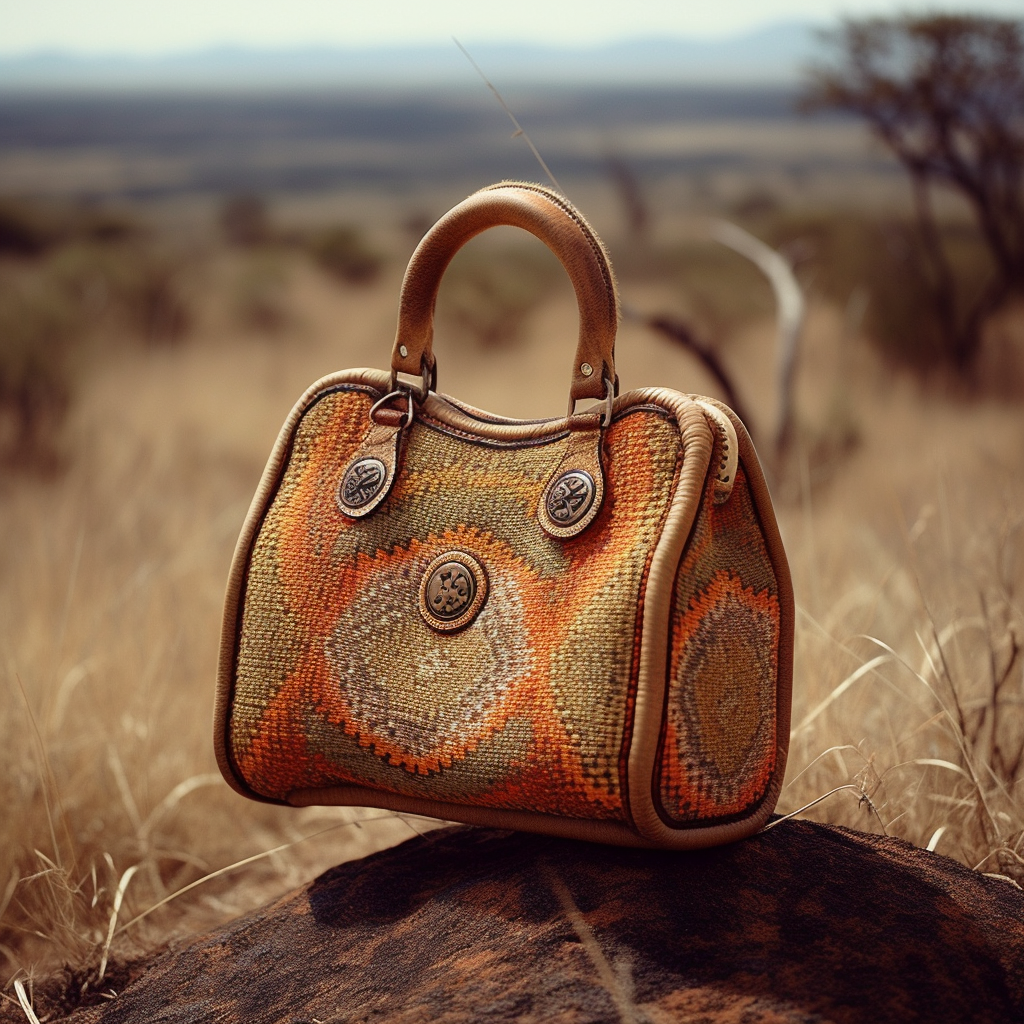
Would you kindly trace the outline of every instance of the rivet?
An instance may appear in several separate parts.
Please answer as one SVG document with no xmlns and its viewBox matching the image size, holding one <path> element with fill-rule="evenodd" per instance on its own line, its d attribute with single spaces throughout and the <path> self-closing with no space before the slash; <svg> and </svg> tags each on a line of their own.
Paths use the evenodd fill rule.
<svg viewBox="0 0 1024 1024">
<path fill-rule="evenodd" d="M 379 459 L 371 457 L 360 458 L 348 468 L 339 487 L 338 495 L 343 511 L 362 508 L 370 503 L 379 493 L 387 481 L 388 471 L 384 463 Z"/>
<path fill-rule="evenodd" d="M 408 355 L 408 349 L 404 344 L 399 346 L 399 353 L 402 358 L 406 358 Z"/>
<path fill-rule="evenodd" d="M 585 362 L 581 365 L 580 370 L 583 376 L 588 377 L 593 374 L 593 367 L 588 363 Z"/>
</svg>

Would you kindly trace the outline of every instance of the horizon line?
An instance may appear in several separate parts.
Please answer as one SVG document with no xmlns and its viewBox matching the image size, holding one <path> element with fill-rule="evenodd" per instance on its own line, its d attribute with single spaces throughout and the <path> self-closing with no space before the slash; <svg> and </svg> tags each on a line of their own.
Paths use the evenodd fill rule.
<svg viewBox="0 0 1024 1024">
<path fill-rule="evenodd" d="M 80 60 L 125 60 L 145 62 L 223 53 L 237 53 L 267 55 L 293 55 L 311 53 L 341 53 L 352 54 L 441 51 L 453 46 L 450 40 L 438 39 L 425 42 L 376 42 L 356 43 L 312 41 L 281 46 L 223 40 L 163 50 L 89 49 L 58 45 L 40 46 L 7 50 L 0 45 L 0 61 L 53 57 Z M 556 43 L 528 40 L 486 38 L 468 41 L 466 45 L 483 49 L 532 50 L 555 53 L 560 52 L 587 53 L 611 49 L 624 45 L 660 43 L 667 44 L 679 43 L 703 47 L 731 43 L 779 29 L 805 29 L 816 32 L 829 24 L 826 19 L 783 18 L 762 22 L 745 29 L 709 34 L 658 33 L 652 32 L 612 37 L 606 40 L 577 43 L 570 41 Z"/>
</svg>

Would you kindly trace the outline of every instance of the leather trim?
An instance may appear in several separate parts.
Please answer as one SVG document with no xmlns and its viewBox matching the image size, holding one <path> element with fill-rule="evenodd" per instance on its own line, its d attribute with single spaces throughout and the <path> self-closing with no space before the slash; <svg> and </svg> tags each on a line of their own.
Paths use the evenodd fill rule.
<svg viewBox="0 0 1024 1024">
<path fill-rule="evenodd" d="M 692 399 L 667 390 L 652 389 L 646 394 L 673 409 L 682 436 L 683 459 L 675 493 L 651 562 L 645 596 L 633 731 L 628 760 L 628 791 L 633 824 L 650 845 L 688 848 L 711 844 L 715 841 L 701 842 L 703 834 L 697 829 L 682 835 L 665 829 L 652 799 L 651 786 L 657 756 L 667 681 L 665 668 L 669 641 L 671 608 L 677 570 L 696 517 L 710 463 L 713 446 L 713 436 L 705 413 Z"/>
<path fill-rule="evenodd" d="M 735 429 L 727 414 L 710 401 L 695 396 L 691 396 L 704 410 L 712 420 L 721 438 L 721 454 L 715 468 L 714 504 L 718 505 L 727 502 L 732 492 L 739 460 L 739 448 Z"/>
<path fill-rule="evenodd" d="M 298 807 L 320 805 L 367 806 L 431 817 L 443 820 L 483 826 L 518 830 L 628 847 L 651 848 L 657 845 L 648 841 L 619 822 L 568 818 L 531 812 L 475 807 L 399 795 L 384 791 L 355 786 L 340 786 L 326 788 L 295 790 L 289 794 L 287 804 Z"/>
<path fill-rule="evenodd" d="M 766 823 L 778 800 L 783 785 L 789 751 L 792 709 L 792 689 L 794 665 L 795 604 L 791 572 L 775 514 L 768 486 L 754 444 L 741 420 L 727 405 L 715 399 L 706 399 L 729 417 L 736 431 L 740 454 L 762 528 L 764 538 L 777 583 L 780 612 L 780 628 L 778 662 L 776 722 L 776 743 L 777 757 L 774 776 L 764 799 L 764 806 L 758 813 L 758 829 Z"/>
<path fill-rule="evenodd" d="M 337 494 L 337 503 L 340 510 L 346 516 L 357 519 L 367 516 L 387 499 L 397 474 L 403 421 L 400 416 L 398 425 L 382 424 L 370 421 L 365 438 L 350 460 Z M 354 505 L 345 500 L 344 489 L 348 474 L 362 460 L 373 459 L 383 466 L 383 480 L 371 499 L 359 505 Z"/>
</svg>

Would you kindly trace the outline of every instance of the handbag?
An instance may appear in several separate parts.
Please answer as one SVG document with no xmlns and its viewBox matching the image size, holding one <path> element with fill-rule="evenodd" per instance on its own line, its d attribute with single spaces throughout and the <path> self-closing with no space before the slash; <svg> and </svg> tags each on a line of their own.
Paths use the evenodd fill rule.
<svg viewBox="0 0 1024 1024">
<path fill-rule="evenodd" d="M 760 829 L 774 808 L 784 774 L 789 734 L 794 608 L 790 574 L 764 477 L 743 423 L 720 402 L 654 387 L 619 393 L 613 351 L 620 309 L 607 251 L 583 217 L 559 194 L 533 183 L 502 183 L 479 191 L 452 209 L 421 239 L 404 277 L 390 371 L 351 369 L 322 378 L 302 395 L 281 430 L 239 538 L 227 587 L 219 665 L 214 746 L 223 776 L 239 794 L 274 803 L 363 805 L 463 822 L 632 846 L 692 849 L 735 840 Z M 473 236 L 496 224 L 523 227 L 557 255 L 575 288 L 581 320 L 565 418 L 523 421 L 488 414 L 438 392 L 432 321 L 438 286 L 451 257 Z"/>
</svg>

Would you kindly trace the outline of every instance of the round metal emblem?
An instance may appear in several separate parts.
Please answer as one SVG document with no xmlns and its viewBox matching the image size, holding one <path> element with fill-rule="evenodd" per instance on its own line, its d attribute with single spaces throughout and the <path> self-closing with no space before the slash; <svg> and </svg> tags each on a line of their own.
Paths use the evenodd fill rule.
<svg viewBox="0 0 1024 1024">
<path fill-rule="evenodd" d="M 367 457 L 358 460 L 347 469 L 339 488 L 339 499 L 343 506 L 352 509 L 363 508 L 377 496 L 387 479 L 387 468 L 381 460 L 371 457 Z"/>
<path fill-rule="evenodd" d="M 419 606 L 424 620 L 435 629 L 447 632 L 458 630 L 469 624 L 479 612 L 487 598 L 488 580 L 482 565 L 472 556 L 462 551 L 449 551 L 435 558 L 426 569 L 421 582 Z"/>
<path fill-rule="evenodd" d="M 546 501 L 546 511 L 553 523 L 560 527 L 569 527 L 580 521 L 592 507 L 596 492 L 595 482 L 590 474 L 581 470 L 574 470 L 562 474 L 549 489 Z"/>
</svg>

